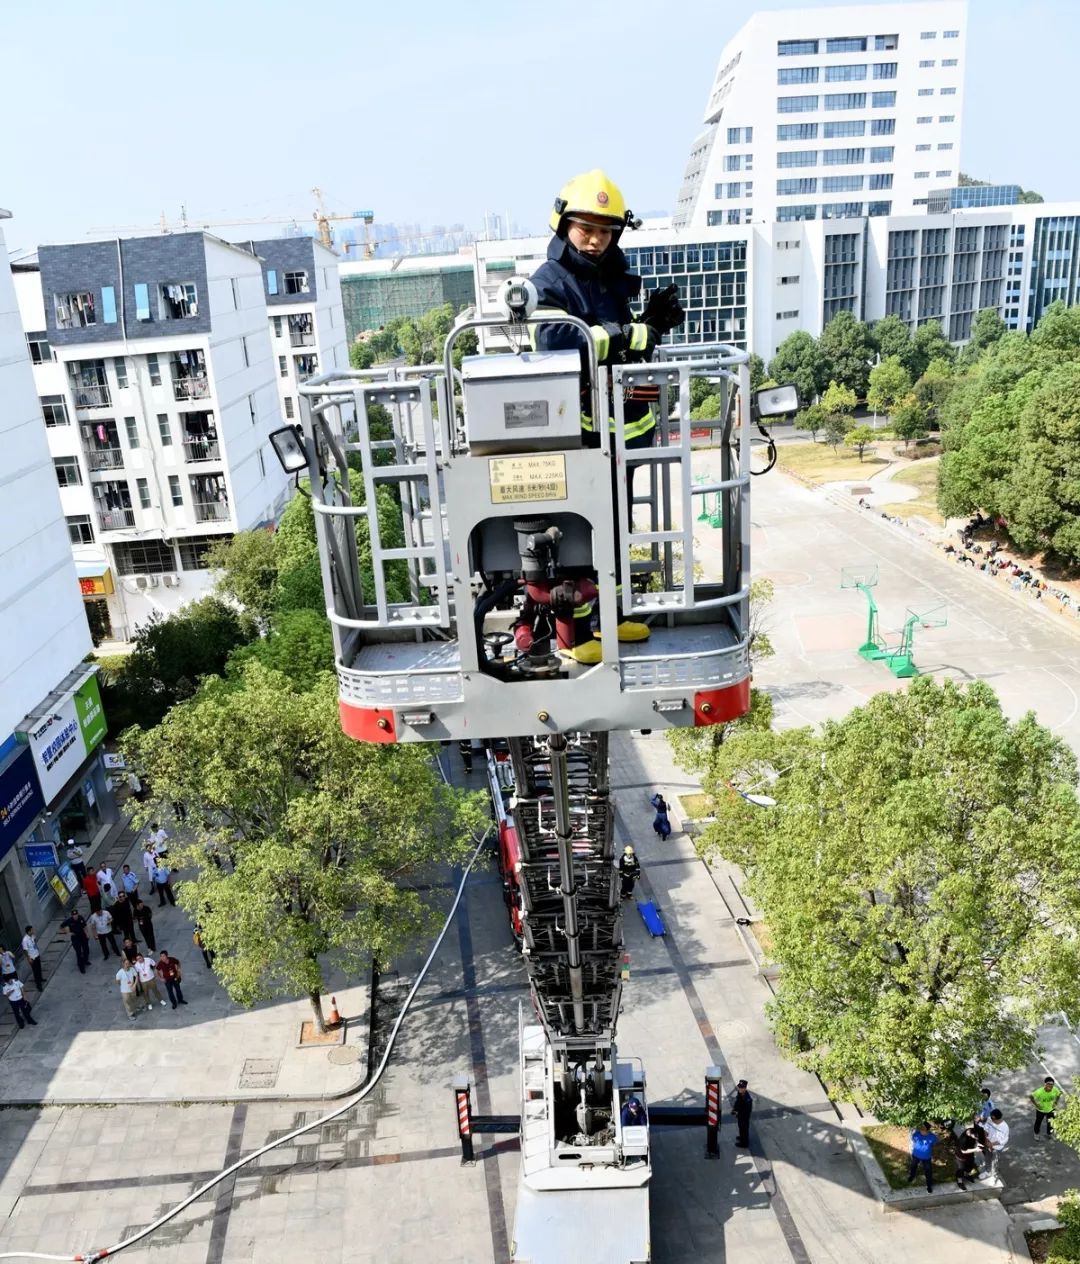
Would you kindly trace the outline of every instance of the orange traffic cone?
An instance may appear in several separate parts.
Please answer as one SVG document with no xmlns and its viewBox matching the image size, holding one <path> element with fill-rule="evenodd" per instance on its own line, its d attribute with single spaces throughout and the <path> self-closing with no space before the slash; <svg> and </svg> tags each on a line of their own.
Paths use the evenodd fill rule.
<svg viewBox="0 0 1080 1264">
<path fill-rule="evenodd" d="M 331 1001 L 331 1006 L 328 1021 L 329 1027 L 335 1027 L 341 1024 L 341 1017 L 337 1007 L 336 997 L 332 996 Z"/>
</svg>

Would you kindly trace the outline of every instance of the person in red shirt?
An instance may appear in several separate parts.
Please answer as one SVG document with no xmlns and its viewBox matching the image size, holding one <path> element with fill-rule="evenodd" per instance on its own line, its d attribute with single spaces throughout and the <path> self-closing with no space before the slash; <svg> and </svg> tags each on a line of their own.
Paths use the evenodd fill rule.
<svg viewBox="0 0 1080 1264">
<path fill-rule="evenodd" d="M 177 1004 L 186 1005 L 187 1003 L 182 994 L 181 985 L 181 964 L 179 960 L 169 955 L 167 951 L 163 949 L 160 953 L 156 966 L 157 973 L 165 985 L 167 993 L 173 1009 L 177 1009 Z"/>
<path fill-rule="evenodd" d="M 82 886 L 89 899 L 91 913 L 95 913 L 101 910 L 101 898 L 99 885 L 95 873 L 91 871 L 86 871 L 82 879 Z"/>
</svg>

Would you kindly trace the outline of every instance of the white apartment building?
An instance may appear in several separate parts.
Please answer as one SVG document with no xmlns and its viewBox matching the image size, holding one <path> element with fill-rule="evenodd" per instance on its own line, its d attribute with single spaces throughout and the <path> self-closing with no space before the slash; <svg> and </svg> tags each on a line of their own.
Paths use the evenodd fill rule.
<svg viewBox="0 0 1080 1264">
<path fill-rule="evenodd" d="M 280 406 L 285 420 L 299 418 L 298 385 L 302 380 L 319 373 L 349 367 L 348 350 L 337 255 L 311 237 L 286 237 L 243 243 L 260 259 Z"/>
<path fill-rule="evenodd" d="M 0 477 L 0 942 L 15 948 L 27 923 L 38 923 L 58 906 L 58 891 L 69 892 L 54 847 L 71 836 L 89 842 L 116 820 L 116 809 L 101 763 L 99 747 L 107 731 L 94 671 L 82 662 L 92 647 L 45 433 L 3 237 L 0 231 L 0 449 L 5 455 Z"/>
<path fill-rule="evenodd" d="M 930 190 L 958 183 L 967 19 L 967 0 L 924 0 L 920 2 L 759 12 L 725 45 L 708 98 L 701 130 L 693 141 L 675 207 L 674 226 L 701 229 L 723 225 L 887 216 L 925 208 Z"/>
<path fill-rule="evenodd" d="M 1042 203 L 853 219 L 725 226 L 700 229 L 648 228 L 624 234 L 621 243 L 632 270 L 643 277 L 644 292 L 676 282 L 688 317 L 671 342 L 721 341 L 743 346 L 769 360 L 786 337 L 800 329 L 817 337 L 831 318 L 844 309 L 871 323 L 895 312 L 913 328 L 935 318 L 954 344 L 967 341 L 975 312 L 987 306 L 998 311 L 1009 328 L 1030 331 L 1050 303 L 1060 299 L 1070 306 L 1080 301 L 1080 203 Z M 476 291 L 481 314 L 496 315 L 499 288 L 507 276 L 532 273 L 545 258 L 549 236 L 474 244 Z M 495 335 L 489 345 L 506 343 Z"/>
<path fill-rule="evenodd" d="M 269 432 L 283 424 L 278 365 L 267 317 L 262 266 L 249 250 L 200 231 L 170 235 L 41 247 L 35 261 L 14 265 L 18 300 L 67 529 L 96 634 L 125 640 L 154 610 L 167 614 L 208 590 L 210 580 L 204 556 L 211 542 L 240 530 L 272 524 L 282 512 L 290 486 L 268 443 Z"/>
</svg>

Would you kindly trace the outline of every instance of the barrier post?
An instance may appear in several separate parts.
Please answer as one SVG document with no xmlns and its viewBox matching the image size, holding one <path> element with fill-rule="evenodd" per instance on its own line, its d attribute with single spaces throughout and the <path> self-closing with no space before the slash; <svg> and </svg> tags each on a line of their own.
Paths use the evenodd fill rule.
<svg viewBox="0 0 1080 1264">
<path fill-rule="evenodd" d="M 461 1166 L 474 1164 L 474 1155 L 471 1124 L 470 1082 L 467 1075 L 455 1075 L 452 1085 L 455 1097 L 458 1131 L 462 1149 Z"/>
<path fill-rule="evenodd" d="M 711 1066 L 706 1069 L 706 1159 L 715 1159 L 719 1158 L 720 1093 L 722 1070 L 719 1066 Z"/>
</svg>

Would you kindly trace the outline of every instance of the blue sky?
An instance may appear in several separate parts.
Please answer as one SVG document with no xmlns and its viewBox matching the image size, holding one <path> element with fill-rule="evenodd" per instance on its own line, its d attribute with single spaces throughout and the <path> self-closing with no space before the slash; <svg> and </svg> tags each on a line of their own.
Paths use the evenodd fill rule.
<svg viewBox="0 0 1080 1264">
<path fill-rule="evenodd" d="M 152 5 L 116 0 L 53 0 L 3 7 L 4 70 L 0 84 L 0 204 L 16 216 L 5 227 L 9 248 L 86 238 L 88 228 L 154 225 L 161 211 L 174 218 L 182 202 L 201 219 L 311 215 L 311 186 L 321 185 L 333 210 L 373 207 L 379 220 L 477 226 L 485 209 L 508 210 L 520 225 L 541 231 L 554 193 L 569 174 L 598 165 L 607 168 L 637 210 L 670 209 L 724 42 L 756 8 L 804 8 L 784 0 L 654 0 L 437 3 L 433 0 L 238 4 L 233 0 L 162 0 Z M 963 168 L 976 175 L 1036 188 L 1049 199 L 1080 198 L 1080 155 L 1075 116 L 1080 7 L 1074 0 L 970 0 Z"/>
</svg>

